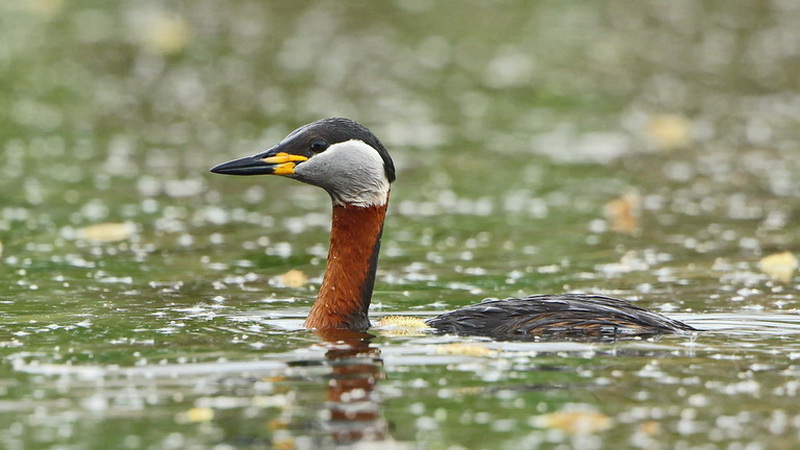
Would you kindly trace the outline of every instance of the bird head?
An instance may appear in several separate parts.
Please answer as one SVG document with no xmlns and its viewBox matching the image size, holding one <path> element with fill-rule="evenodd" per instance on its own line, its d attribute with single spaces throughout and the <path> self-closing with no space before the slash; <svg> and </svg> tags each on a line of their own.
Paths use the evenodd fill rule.
<svg viewBox="0 0 800 450">
<path fill-rule="evenodd" d="M 295 130 L 269 150 L 220 164 L 209 170 L 213 173 L 236 175 L 258 175 L 267 174 L 280 175 L 323 188 L 329 193 L 334 204 L 364 207 L 382 205 L 387 202 L 391 183 L 395 178 L 394 164 L 388 153 L 376 136 L 361 124 L 345 118 L 329 118 L 310 123 Z"/>
</svg>

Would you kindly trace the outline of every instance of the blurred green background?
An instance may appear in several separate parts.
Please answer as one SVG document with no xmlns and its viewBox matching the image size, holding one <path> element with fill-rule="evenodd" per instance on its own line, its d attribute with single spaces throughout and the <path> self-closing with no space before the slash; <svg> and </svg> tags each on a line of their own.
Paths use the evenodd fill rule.
<svg viewBox="0 0 800 450">
<path fill-rule="evenodd" d="M 211 165 L 268 148 L 294 128 L 322 117 L 345 116 L 367 125 L 382 139 L 398 166 L 373 303 L 375 313 L 433 314 L 484 298 L 571 290 L 613 294 L 721 331 L 696 338 L 565 347 L 499 346 L 503 358 L 461 355 L 456 364 L 430 349 L 450 342 L 449 338 L 377 337 L 387 365 L 375 395 L 398 447 L 491 448 L 549 445 L 659 448 L 706 445 L 789 448 L 798 440 L 796 318 L 798 286 L 793 270 L 800 231 L 800 140 L 800 3 L 793 1 L 424 1 L 170 1 L 7 0 L 0 4 L 0 384 L 0 436 L 9 448 L 222 448 L 332 445 L 317 417 L 328 376 L 274 368 L 311 354 L 321 365 L 320 338 L 294 328 L 312 303 L 326 255 L 329 200 L 322 191 L 283 179 L 208 175 Z M 577 434 L 536 417 L 576 407 L 616 424 Z M 163 377 L 157 366 L 190 366 L 186 377 Z M 251 371 L 276 377 L 265 386 L 244 383 Z M 783 261 L 759 264 L 763 257 L 786 251 Z M 300 270 L 300 280 L 281 275 Z"/>
</svg>

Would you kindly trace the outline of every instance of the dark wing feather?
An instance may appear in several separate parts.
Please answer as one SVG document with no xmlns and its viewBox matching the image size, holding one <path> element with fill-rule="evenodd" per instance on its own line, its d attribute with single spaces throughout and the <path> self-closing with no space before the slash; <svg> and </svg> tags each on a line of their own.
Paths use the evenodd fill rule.
<svg viewBox="0 0 800 450">
<path fill-rule="evenodd" d="M 442 332 L 463 335 L 480 335 L 500 337 L 563 336 L 634 336 L 697 331 L 690 326 L 622 300 L 598 295 L 563 294 L 559 295 L 537 295 L 524 298 L 491 299 L 450 312 L 441 315 L 427 321 L 428 325 Z"/>
</svg>

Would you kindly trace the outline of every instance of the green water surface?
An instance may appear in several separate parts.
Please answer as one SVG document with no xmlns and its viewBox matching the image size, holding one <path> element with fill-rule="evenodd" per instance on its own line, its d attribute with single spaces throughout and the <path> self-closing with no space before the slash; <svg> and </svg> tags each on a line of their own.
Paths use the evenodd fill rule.
<svg viewBox="0 0 800 450">
<path fill-rule="evenodd" d="M 8 449 L 203 448 L 616 448 L 797 448 L 800 443 L 800 282 L 773 280 L 758 265 L 769 254 L 798 251 L 800 207 L 800 7 L 792 1 L 536 1 L 171 1 L 7 0 L 0 5 L 0 442 Z M 223 177 L 206 172 L 214 164 L 267 149 L 295 127 L 331 115 L 352 118 L 370 127 L 390 150 L 397 167 L 373 300 L 372 319 L 396 313 L 426 317 L 487 298 L 573 291 L 619 296 L 708 330 L 697 335 L 614 342 L 505 342 L 482 338 L 390 334 L 320 336 L 300 328 L 324 272 L 330 205 L 323 191 L 278 177 Z M 620 197 L 632 199 L 634 227 L 623 231 L 603 206 Z M 309 283 L 290 288 L 282 274 L 300 270 Z M 115 238 L 94 229 L 99 224 L 122 234 Z"/>
</svg>

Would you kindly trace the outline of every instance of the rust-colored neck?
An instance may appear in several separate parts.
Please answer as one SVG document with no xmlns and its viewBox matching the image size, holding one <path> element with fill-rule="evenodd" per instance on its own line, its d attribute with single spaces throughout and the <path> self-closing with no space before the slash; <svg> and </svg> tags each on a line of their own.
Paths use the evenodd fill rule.
<svg viewBox="0 0 800 450">
<path fill-rule="evenodd" d="M 317 298 L 305 323 L 306 328 L 326 329 L 339 328 L 362 330 L 369 328 L 368 311 L 372 295 L 383 224 L 388 203 L 379 206 L 359 207 L 351 205 L 333 205 L 332 226 L 327 266 Z"/>
</svg>

